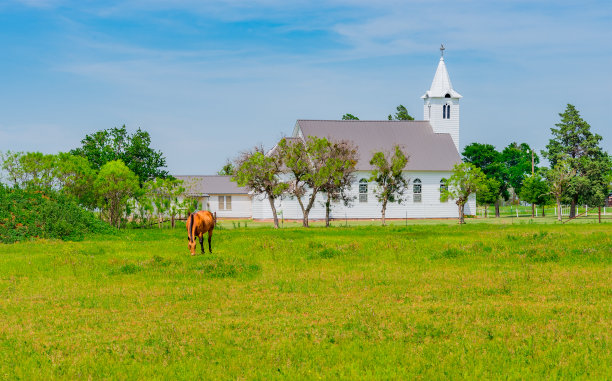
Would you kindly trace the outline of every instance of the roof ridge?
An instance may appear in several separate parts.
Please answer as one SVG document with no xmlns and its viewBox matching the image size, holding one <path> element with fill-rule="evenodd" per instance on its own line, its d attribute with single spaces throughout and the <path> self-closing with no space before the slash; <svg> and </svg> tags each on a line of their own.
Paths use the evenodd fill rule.
<svg viewBox="0 0 612 381">
<path fill-rule="evenodd" d="M 341 123 L 350 122 L 356 123 L 361 122 L 429 122 L 425 120 L 389 120 L 385 119 L 375 120 L 346 120 L 324 119 L 298 119 L 297 121 L 306 121 L 327 122 L 343 122 Z"/>
</svg>

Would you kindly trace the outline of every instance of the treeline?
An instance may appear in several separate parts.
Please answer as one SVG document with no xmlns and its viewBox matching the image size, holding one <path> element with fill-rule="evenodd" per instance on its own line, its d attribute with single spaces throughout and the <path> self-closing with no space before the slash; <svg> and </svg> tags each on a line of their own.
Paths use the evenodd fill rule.
<svg viewBox="0 0 612 381">
<path fill-rule="evenodd" d="M 49 233 L 60 226 L 74 225 L 75 237 L 86 230 L 72 218 L 89 213 L 117 228 L 128 224 L 137 225 L 150 225 L 152 221 L 168 216 L 173 219 L 194 207 L 194 201 L 187 199 L 179 202 L 178 196 L 184 192 L 182 182 L 173 178 L 163 169 L 166 163 L 162 153 L 151 148 L 149 134 L 139 129 L 133 134 L 127 133 L 126 126 L 96 132 L 85 137 L 81 142 L 81 146 L 68 152 L 55 154 L 43 154 L 39 152 L 6 152 L 1 155 L 1 166 L 3 175 L 2 197 L 0 207 L 4 215 L 0 217 L 0 228 L 18 227 L 20 231 L 15 237 L 46 236 L 66 239 L 70 234 L 57 235 Z M 38 223 L 46 214 L 42 211 L 52 209 L 51 203 L 66 213 L 56 224 Z M 37 220 L 25 218 L 29 215 L 38 215 Z M 49 201 L 41 204 L 41 197 Z"/>
<path fill-rule="evenodd" d="M 560 120 L 551 131 L 552 137 L 541 154 L 550 162 L 550 168 L 538 166 L 540 157 L 526 144 L 513 143 L 500 152 L 489 144 L 473 143 L 465 147 L 463 154 L 464 161 L 472 164 L 480 169 L 485 175 L 481 189 L 477 194 L 477 202 L 483 206 L 495 205 L 495 213 L 499 218 L 499 205 L 502 200 L 509 200 L 511 190 L 519 199 L 532 204 L 532 217 L 537 204 L 543 207 L 554 202 L 557 209 L 557 219 L 561 220 L 561 204 L 570 204 L 570 218 L 576 217 L 576 205 L 587 205 L 593 207 L 605 206 L 605 201 L 611 190 L 612 178 L 612 161 L 609 154 L 600 147 L 602 137 L 591 131 L 590 126 L 580 115 L 575 106 L 568 104 L 565 111 L 559 114 Z"/>
</svg>

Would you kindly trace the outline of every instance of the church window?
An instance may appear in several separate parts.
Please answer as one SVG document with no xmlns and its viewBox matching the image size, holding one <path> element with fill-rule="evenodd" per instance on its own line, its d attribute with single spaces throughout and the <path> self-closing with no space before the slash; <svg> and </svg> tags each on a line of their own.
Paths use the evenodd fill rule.
<svg viewBox="0 0 612 381">
<path fill-rule="evenodd" d="M 447 105 L 443 105 L 443 119 L 446 119 L 446 109 Z"/>
<path fill-rule="evenodd" d="M 368 190 L 368 181 L 364 178 L 362 178 L 359 182 L 359 202 L 367 202 Z"/>
<path fill-rule="evenodd" d="M 450 105 L 446 105 L 447 109 L 446 115 L 447 119 L 450 119 Z"/>
<path fill-rule="evenodd" d="M 440 198 L 442 202 L 442 196 L 443 194 L 448 188 L 446 184 L 444 179 L 441 179 L 440 182 Z"/>
<path fill-rule="evenodd" d="M 418 202 L 420 203 L 422 199 L 422 193 L 421 180 L 417 178 L 413 182 L 413 200 L 415 203 Z"/>
<path fill-rule="evenodd" d="M 445 96 L 445 98 L 451 98 L 450 94 L 448 92 Z"/>
</svg>

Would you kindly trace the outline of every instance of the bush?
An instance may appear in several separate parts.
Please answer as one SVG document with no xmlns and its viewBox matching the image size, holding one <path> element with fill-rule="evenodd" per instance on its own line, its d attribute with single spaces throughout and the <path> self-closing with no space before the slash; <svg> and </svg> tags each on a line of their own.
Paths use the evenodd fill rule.
<svg viewBox="0 0 612 381">
<path fill-rule="evenodd" d="M 92 213 L 81 208 L 72 197 L 53 191 L 30 188 L 23 189 L 17 188 L 10 188 L 0 184 L 0 243 L 11 243 L 33 238 L 50 238 L 66 240 L 82 240 L 86 234 L 95 233 L 109 233 L 115 230 L 96 218 Z"/>
</svg>

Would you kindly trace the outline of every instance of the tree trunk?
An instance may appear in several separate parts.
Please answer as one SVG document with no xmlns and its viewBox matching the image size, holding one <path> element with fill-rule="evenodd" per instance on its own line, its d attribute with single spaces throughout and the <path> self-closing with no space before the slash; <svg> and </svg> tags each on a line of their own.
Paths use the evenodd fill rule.
<svg viewBox="0 0 612 381">
<path fill-rule="evenodd" d="M 574 195 L 572 198 L 570 212 L 570 218 L 574 218 L 576 215 L 576 207 L 578 195 Z"/>
<path fill-rule="evenodd" d="M 498 198 L 495 203 L 495 217 L 499 218 L 500 216 L 500 201 Z"/>
<path fill-rule="evenodd" d="M 175 217 L 173 214 L 171 217 L 171 226 L 173 230 L 175 227 Z"/>
<path fill-rule="evenodd" d="M 561 214 L 562 210 L 561 209 L 561 205 L 560 198 L 556 198 L 557 217 L 558 222 L 559 221 L 562 221 Z"/>
<path fill-rule="evenodd" d="M 385 217 L 387 202 L 387 200 L 384 200 L 382 206 L 381 215 L 382 213 L 382 226 L 385 226 L 386 224 Z"/>
<path fill-rule="evenodd" d="M 466 204 L 462 203 L 458 203 L 459 219 L 459 224 L 464 224 L 464 205 Z"/>
<path fill-rule="evenodd" d="M 532 218 L 535 218 L 535 205 L 536 204 L 532 203 Z"/>
<path fill-rule="evenodd" d="M 488 216 L 488 205 L 485 204 L 485 218 L 489 217 Z"/>
<path fill-rule="evenodd" d="M 274 228 L 277 229 L 279 228 L 277 213 L 274 203 L 275 201 L 274 197 L 270 196 L 268 196 L 273 216 L 274 222 Z"/>
<path fill-rule="evenodd" d="M 545 217 L 545 205 L 542 205 L 542 217 Z"/>
<path fill-rule="evenodd" d="M 330 223 L 330 216 L 331 202 L 329 193 L 327 193 L 327 198 L 325 206 L 326 206 L 326 227 L 329 227 Z"/>
</svg>

